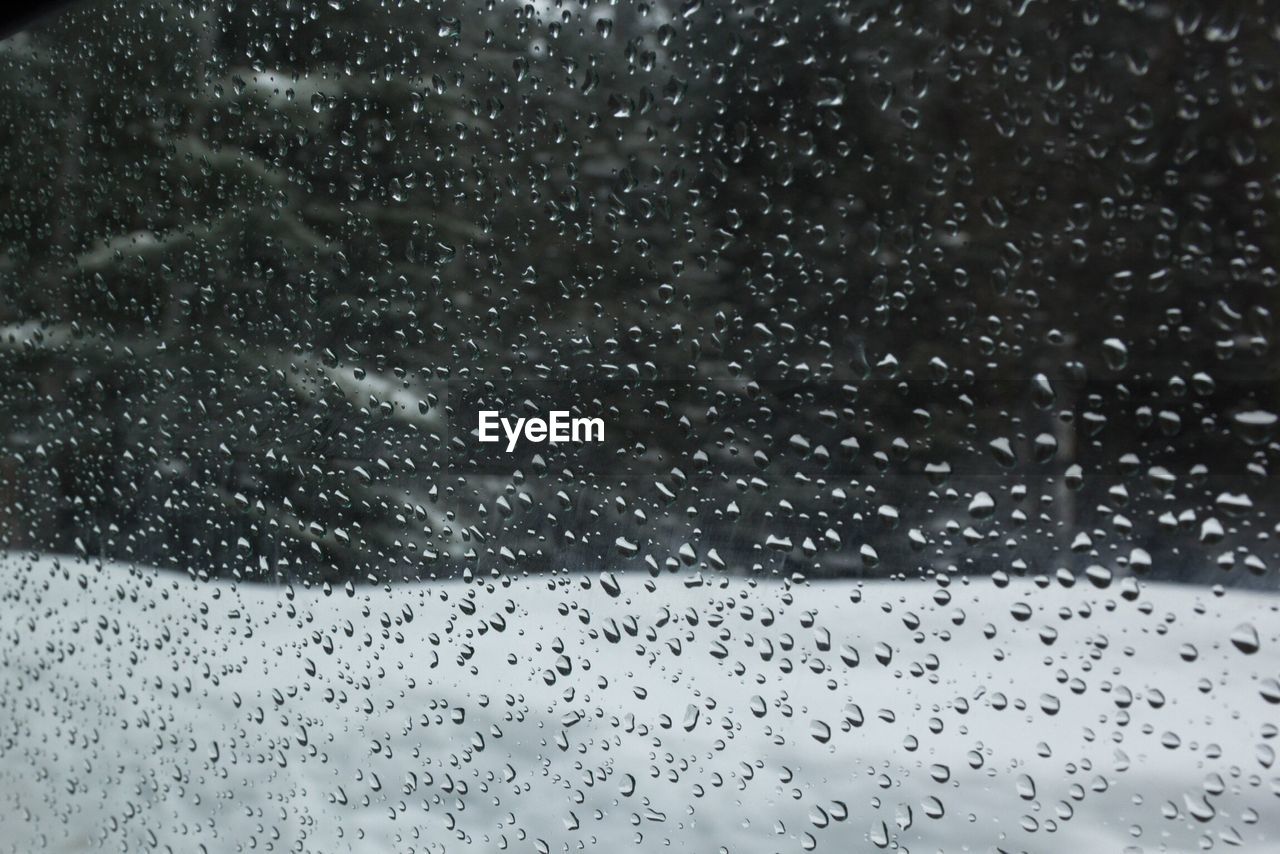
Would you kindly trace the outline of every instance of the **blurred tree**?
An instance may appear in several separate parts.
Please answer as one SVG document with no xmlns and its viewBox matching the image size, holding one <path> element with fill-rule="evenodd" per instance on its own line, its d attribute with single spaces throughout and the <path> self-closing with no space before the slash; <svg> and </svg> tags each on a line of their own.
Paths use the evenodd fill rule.
<svg viewBox="0 0 1280 854">
<path fill-rule="evenodd" d="M 5 542 L 14 547 L 85 551 L 243 577 L 377 578 L 619 562 L 816 572 L 1038 571 L 1196 546 L 1208 518 L 1242 513 L 1223 549 L 1252 556 L 1272 453 L 1276 168 L 1274 15 L 1263 5 L 1015 3 L 987 9 L 966 2 L 529 4 L 302 2 L 206 5 L 184 1 L 81 5 L 3 43 L 0 55 L 0 141 L 6 186 L 3 277 Z M 601 412 L 627 443 L 601 451 L 558 449 L 516 473 L 460 465 L 475 397 Z"/>
</svg>

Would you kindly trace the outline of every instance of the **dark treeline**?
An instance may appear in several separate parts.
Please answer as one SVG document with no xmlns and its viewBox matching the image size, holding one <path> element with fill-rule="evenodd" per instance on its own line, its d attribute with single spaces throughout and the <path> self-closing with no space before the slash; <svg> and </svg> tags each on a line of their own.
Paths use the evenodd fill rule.
<svg viewBox="0 0 1280 854">
<path fill-rule="evenodd" d="M 250 579 L 364 580 L 587 567 L 827 574 L 1111 573 L 1230 583 L 1269 579 L 1274 566 L 1275 354 L 1280 133 L 1275 122 L 1279 20 L 1269 3 L 796 2 L 724 3 L 131 2 L 78 4 L 0 44 L 0 137 L 5 195 L 0 282 L 0 543 L 9 548 L 78 552 Z M 477 393 L 521 413 L 560 407 L 605 418 L 620 441 L 605 449 L 555 447 L 507 468 L 466 464 Z"/>
</svg>

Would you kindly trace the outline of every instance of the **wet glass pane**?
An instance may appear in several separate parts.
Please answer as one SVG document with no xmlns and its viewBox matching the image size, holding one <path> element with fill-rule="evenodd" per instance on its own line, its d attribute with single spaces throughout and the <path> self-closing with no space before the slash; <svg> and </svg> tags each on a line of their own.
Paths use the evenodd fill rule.
<svg viewBox="0 0 1280 854">
<path fill-rule="evenodd" d="M 1279 488 L 1280 371 L 1273 340 L 1280 301 L 1280 9 L 1262 2 L 707 2 L 89 1 L 43 16 L 0 47 L 0 851 L 728 851 L 1271 851 L 1280 849 Z"/>
</svg>

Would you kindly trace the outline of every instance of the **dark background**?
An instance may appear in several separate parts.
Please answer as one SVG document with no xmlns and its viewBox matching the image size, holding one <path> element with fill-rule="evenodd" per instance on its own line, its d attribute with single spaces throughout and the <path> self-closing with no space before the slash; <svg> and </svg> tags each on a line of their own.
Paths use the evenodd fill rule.
<svg viewBox="0 0 1280 854">
<path fill-rule="evenodd" d="M 77 552 L 248 579 L 373 580 L 546 569 L 703 567 L 708 572 L 898 575 L 1107 571 L 1229 585 L 1274 583 L 1277 233 L 1279 16 L 1269 4 L 858 2 L 544 4 L 83 2 L 45 18 L 0 45 L 0 153 L 6 203 L 0 221 L 0 544 L 11 549 Z M 602 458 L 563 447 L 527 464 L 458 466 L 449 442 L 475 416 L 446 393 L 458 383 L 532 405 L 599 415 L 627 441 Z"/>
</svg>

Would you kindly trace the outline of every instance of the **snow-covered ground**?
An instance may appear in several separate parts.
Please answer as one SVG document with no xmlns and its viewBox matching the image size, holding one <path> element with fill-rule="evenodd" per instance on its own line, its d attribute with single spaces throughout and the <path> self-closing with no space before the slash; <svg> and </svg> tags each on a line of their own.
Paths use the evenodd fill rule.
<svg viewBox="0 0 1280 854">
<path fill-rule="evenodd" d="M 345 851 L 539 851 L 610 850 L 716 852 L 864 851 L 886 846 L 912 851 L 1189 851 L 1205 847 L 1280 852 L 1280 773 L 1273 765 L 1280 696 L 1279 596 L 1150 584 L 1128 600 L 1114 587 L 972 583 L 799 583 L 702 576 L 579 575 L 332 590 L 203 583 L 170 573 L 61 558 L 7 556 L 0 567 L 0 850 Z"/>
</svg>

